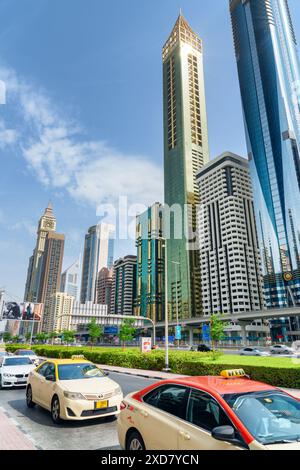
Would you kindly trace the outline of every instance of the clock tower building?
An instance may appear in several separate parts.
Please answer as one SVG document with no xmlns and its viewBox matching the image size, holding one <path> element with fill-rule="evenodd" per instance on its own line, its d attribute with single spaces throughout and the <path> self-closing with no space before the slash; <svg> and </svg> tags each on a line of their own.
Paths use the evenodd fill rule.
<svg viewBox="0 0 300 470">
<path fill-rule="evenodd" d="M 42 216 L 39 221 L 37 233 L 37 239 L 35 248 L 32 255 L 29 260 L 29 264 L 28 268 L 26 285 L 25 290 L 24 301 L 31 302 L 38 302 L 38 297 L 40 281 L 41 276 L 42 260 L 45 248 L 46 239 L 49 232 L 55 232 L 56 228 L 56 219 L 53 213 L 52 205 L 53 204 L 49 203 Z"/>
</svg>

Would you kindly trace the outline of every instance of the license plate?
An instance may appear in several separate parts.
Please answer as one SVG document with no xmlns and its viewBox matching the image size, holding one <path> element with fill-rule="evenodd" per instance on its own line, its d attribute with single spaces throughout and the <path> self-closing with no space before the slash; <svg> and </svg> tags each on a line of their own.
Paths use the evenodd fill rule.
<svg viewBox="0 0 300 470">
<path fill-rule="evenodd" d="M 17 378 L 17 383 L 21 383 L 26 381 L 26 379 L 24 378 L 19 378 L 18 380 Z"/>
<path fill-rule="evenodd" d="M 96 409 L 100 409 L 107 408 L 108 406 L 108 401 L 106 400 L 102 401 L 98 401 L 95 403 L 95 407 Z"/>
</svg>

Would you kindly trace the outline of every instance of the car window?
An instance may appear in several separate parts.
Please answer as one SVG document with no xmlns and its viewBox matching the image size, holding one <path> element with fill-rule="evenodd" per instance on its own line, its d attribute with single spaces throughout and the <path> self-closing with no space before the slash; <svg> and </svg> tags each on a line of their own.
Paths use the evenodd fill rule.
<svg viewBox="0 0 300 470">
<path fill-rule="evenodd" d="M 232 423 L 223 410 L 219 405 L 214 398 L 204 392 L 196 390 L 192 390 L 190 395 L 187 412 L 187 421 L 206 430 L 211 431 L 216 427 L 226 425 L 232 426 Z"/>
<path fill-rule="evenodd" d="M 4 359 L 3 366 L 15 366 L 28 365 L 32 365 L 32 361 L 29 358 L 25 357 L 5 357 Z"/>
<path fill-rule="evenodd" d="M 50 375 L 55 377 L 55 365 L 53 363 L 49 363 L 44 373 L 45 377 L 50 376 Z"/>
<path fill-rule="evenodd" d="M 72 364 L 66 364 L 58 365 L 58 374 L 59 380 L 74 380 L 102 378 L 105 377 L 103 373 L 97 366 L 92 363 L 74 363 Z"/>
<path fill-rule="evenodd" d="M 189 393 L 189 388 L 183 386 L 175 385 L 167 385 L 158 387 L 144 397 L 144 402 L 155 407 L 160 409 L 182 419 L 186 419 L 186 411 L 187 401 Z"/>
<path fill-rule="evenodd" d="M 42 376 L 45 376 L 45 373 L 48 368 L 49 364 L 49 362 L 44 363 L 37 371 L 38 373 L 39 374 Z"/>
</svg>

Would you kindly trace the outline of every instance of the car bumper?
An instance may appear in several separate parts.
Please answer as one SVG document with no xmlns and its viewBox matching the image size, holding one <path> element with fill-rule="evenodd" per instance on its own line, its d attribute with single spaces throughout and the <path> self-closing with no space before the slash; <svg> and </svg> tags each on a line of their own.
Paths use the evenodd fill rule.
<svg viewBox="0 0 300 470">
<path fill-rule="evenodd" d="M 118 415 L 120 412 L 120 405 L 123 398 L 123 394 L 117 395 L 108 399 L 108 407 L 101 409 L 96 409 L 94 401 L 90 400 L 75 400 L 69 399 L 64 397 L 63 402 L 61 405 L 61 418 L 67 420 L 85 420 L 92 419 L 109 416 Z"/>
<path fill-rule="evenodd" d="M 7 377 L 2 377 L 2 386 L 3 388 L 22 387 L 26 387 L 27 383 L 27 378 L 22 379 L 18 379 L 13 377 L 5 378 Z"/>
</svg>

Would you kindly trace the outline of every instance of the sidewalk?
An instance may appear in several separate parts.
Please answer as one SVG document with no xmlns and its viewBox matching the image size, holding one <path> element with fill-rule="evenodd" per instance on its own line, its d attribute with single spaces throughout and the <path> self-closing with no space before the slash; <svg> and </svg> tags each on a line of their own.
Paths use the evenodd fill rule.
<svg viewBox="0 0 300 470">
<path fill-rule="evenodd" d="M 177 374 L 169 373 L 158 371 L 145 370 L 137 369 L 131 369 L 122 367 L 105 365 L 98 365 L 101 369 L 109 372 L 113 372 L 142 377 L 146 378 L 159 380 L 170 379 L 174 379 L 183 377 L 187 376 Z M 300 389 L 293 389 L 281 388 L 286 392 L 300 399 Z"/>
<path fill-rule="evenodd" d="M 10 418 L 8 416 L 2 408 L 0 408 L 0 450 L 35 450 L 37 449 L 25 433 L 23 433 L 19 426 L 15 424 L 13 420 Z"/>
</svg>

